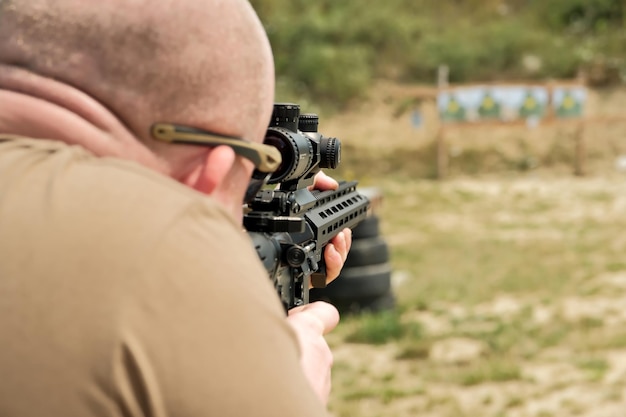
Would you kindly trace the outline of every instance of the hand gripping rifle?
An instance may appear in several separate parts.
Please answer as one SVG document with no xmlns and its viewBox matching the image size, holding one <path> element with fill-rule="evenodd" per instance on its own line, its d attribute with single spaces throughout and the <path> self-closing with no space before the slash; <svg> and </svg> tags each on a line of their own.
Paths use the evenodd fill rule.
<svg viewBox="0 0 626 417">
<path fill-rule="evenodd" d="M 318 116 L 314 114 L 301 114 L 297 104 L 280 103 L 275 104 L 271 122 L 265 138 L 265 144 L 272 145 L 279 149 L 282 157 L 282 163 L 269 179 L 267 184 L 278 184 L 277 188 L 270 190 L 260 190 L 248 205 L 244 218 L 244 224 L 269 275 L 274 284 L 286 310 L 309 302 L 309 284 L 319 289 L 326 286 L 326 272 L 323 256 L 323 250 L 330 240 L 346 227 L 352 228 L 366 217 L 369 204 L 368 199 L 356 190 L 357 182 L 341 182 L 336 190 L 325 191 L 311 190 L 315 174 L 322 168 L 335 169 L 340 162 L 341 146 L 339 139 L 324 137 L 317 131 Z"/>
</svg>

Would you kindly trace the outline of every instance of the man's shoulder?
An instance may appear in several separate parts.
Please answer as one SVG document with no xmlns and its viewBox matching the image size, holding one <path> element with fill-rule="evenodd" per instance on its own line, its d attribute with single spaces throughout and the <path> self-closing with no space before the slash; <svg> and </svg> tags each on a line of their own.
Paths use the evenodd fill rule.
<svg viewBox="0 0 626 417">
<path fill-rule="evenodd" d="M 12 216 L 5 216 L 5 221 L 11 218 L 14 223 L 4 230 L 14 230 L 16 240 L 20 239 L 19 233 L 23 233 L 23 227 L 17 228 L 20 220 L 30 228 L 60 240 L 99 239 L 122 251 L 139 250 L 147 244 L 166 237 L 171 228 L 189 225 L 184 229 L 192 231 L 195 227 L 207 229 L 219 228 L 223 234 L 237 235 L 239 231 L 236 223 L 216 201 L 185 186 L 168 177 L 132 162 L 114 158 L 98 158 L 81 148 L 44 140 L 20 139 L 0 143 L 0 195 L 4 196 L 0 203 L 0 211 L 10 211 Z"/>
<path fill-rule="evenodd" d="M 45 274 L 63 280 L 81 281 L 83 276 L 89 276 L 90 288 L 110 291 L 130 285 L 137 286 L 139 292 L 184 278 L 185 282 L 196 282 L 188 288 L 197 288 L 202 285 L 221 288 L 230 285 L 235 292 L 249 280 L 206 280 L 207 274 L 244 277 L 263 273 L 253 246 L 243 230 L 218 202 L 157 173 L 133 163 L 111 158 L 97 158 L 82 150 L 51 144 L 38 144 L 23 155 L 7 157 L 7 151 L 0 146 L 0 229 L 4 238 L 0 242 L 0 260 L 6 270 L 37 277 Z M 254 280 L 254 285 L 266 286 L 266 281 Z"/>
<path fill-rule="evenodd" d="M 14 137 L 9 141 L 3 142 L 4 135 L 0 135 L 0 172 L 4 178 L 0 183 L 11 181 L 25 188 L 28 194 L 45 191 L 45 198 L 49 200 L 60 199 L 67 200 L 62 209 L 67 210 L 74 208 L 82 210 L 124 210 L 128 215 L 134 211 L 140 211 L 143 218 L 149 218 L 153 215 L 165 214 L 169 211 L 186 210 L 189 205 L 204 205 L 209 211 L 215 211 L 217 215 L 225 215 L 220 206 L 212 199 L 164 175 L 131 161 L 109 157 L 97 157 L 79 146 L 70 146 L 55 141 Z"/>
</svg>

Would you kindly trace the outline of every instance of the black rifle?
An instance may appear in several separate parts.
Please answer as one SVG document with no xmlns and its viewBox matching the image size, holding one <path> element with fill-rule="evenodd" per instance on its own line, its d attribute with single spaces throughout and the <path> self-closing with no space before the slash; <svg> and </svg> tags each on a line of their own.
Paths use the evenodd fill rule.
<svg viewBox="0 0 626 417">
<path fill-rule="evenodd" d="M 322 168 L 336 169 L 340 161 L 341 147 L 339 140 L 325 137 L 317 132 L 318 116 L 311 114 L 300 114 L 298 104 L 276 104 L 264 143 L 278 147 L 282 157 L 282 163 L 269 179 L 268 184 L 278 184 L 277 188 L 258 192 L 252 202 L 248 203 L 247 212 L 244 216 L 244 224 L 269 275 L 274 284 L 286 310 L 309 302 L 309 283 L 316 288 L 323 288 L 326 284 L 326 273 L 323 257 L 323 250 L 330 240 L 345 228 L 355 226 L 366 217 L 369 204 L 368 199 L 356 190 L 357 182 L 341 182 L 336 190 L 323 191 L 311 190 L 315 174 Z"/>
</svg>

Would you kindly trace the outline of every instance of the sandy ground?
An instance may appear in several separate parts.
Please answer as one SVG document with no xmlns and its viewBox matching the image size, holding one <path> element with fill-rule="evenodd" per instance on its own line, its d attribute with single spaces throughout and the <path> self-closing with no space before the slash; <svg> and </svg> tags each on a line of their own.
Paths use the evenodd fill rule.
<svg viewBox="0 0 626 417">
<path fill-rule="evenodd" d="M 446 305 L 447 316 L 426 311 L 406 312 L 402 320 L 418 322 L 436 342 L 429 346 L 426 359 L 415 361 L 397 359 L 401 346 L 394 343 L 377 346 L 345 343 L 341 334 L 330 337 L 338 369 L 335 373 L 335 393 L 331 402 L 333 416 L 438 417 L 457 416 L 532 417 L 569 416 L 600 417 L 626 417 L 626 349 L 599 344 L 595 351 L 581 352 L 574 346 L 565 345 L 546 349 L 530 358 L 519 360 L 521 376 L 508 382 L 482 383 L 466 386 L 429 380 L 421 374 L 425 367 L 466 365 L 479 360 L 487 349 L 482 342 L 466 337 L 457 336 L 451 331 L 453 321 L 477 315 L 505 320 L 527 310 L 534 326 L 547 326 L 557 317 L 565 322 L 598 321 L 606 334 L 621 331 L 626 324 L 626 269 L 603 273 L 587 281 L 580 293 L 542 302 L 540 296 L 521 299 L 504 294 L 471 309 L 457 305 Z M 619 158 L 626 150 L 626 123 L 588 125 L 588 151 L 597 156 L 587 176 L 581 179 L 566 174 L 539 170 L 535 176 L 502 180 L 493 175 L 481 179 L 462 177 L 451 178 L 447 187 L 464 189 L 485 196 L 497 196 L 502 193 L 551 198 L 567 209 L 555 211 L 561 217 L 544 221 L 575 221 L 579 219 L 607 222 L 617 218 L 622 226 L 626 215 L 626 177 L 619 167 Z M 370 149 L 382 147 L 400 152 L 422 146 L 433 140 L 438 128 L 432 107 L 421 105 L 424 122 L 419 128 L 412 125 L 409 112 L 395 118 L 397 103 L 389 89 L 382 89 L 354 112 L 336 116 L 323 123 L 323 130 L 342 137 L 347 143 Z M 524 129 L 520 130 L 495 129 L 487 136 L 484 129 L 450 132 L 449 145 L 457 151 L 522 135 L 535 150 L 545 145 L 541 140 L 558 136 L 560 131 L 549 128 L 540 131 Z M 624 92 L 617 94 L 593 93 L 589 101 L 592 115 L 609 114 L 626 96 Z M 551 239 L 554 232 L 547 228 L 530 231 L 511 230 L 501 239 Z M 480 226 L 444 213 L 438 220 L 434 215 L 431 220 L 452 227 L 476 227 L 479 234 Z M 588 204 L 578 196 L 592 193 L 605 193 L 613 203 Z M 401 292 L 403 283 L 414 278 L 402 271 L 395 271 L 394 280 L 395 291 Z M 600 364 L 601 372 L 594 372 L 579 363 L 586 354 Z M 357 386 L 366 387 L 371 380 L 374 393 L 350 396 Z M 391 245 L 402 243 L 402 239 L 411 238 L 400 233 L 389 237 Z M 605 243 L 626 249 L 626 238 Z M 517 213 L 501 211 L 502 221 L 510 221 Z M 511 144 L 512 153 L 519 151 L 518 144 Z"/>
</svg>

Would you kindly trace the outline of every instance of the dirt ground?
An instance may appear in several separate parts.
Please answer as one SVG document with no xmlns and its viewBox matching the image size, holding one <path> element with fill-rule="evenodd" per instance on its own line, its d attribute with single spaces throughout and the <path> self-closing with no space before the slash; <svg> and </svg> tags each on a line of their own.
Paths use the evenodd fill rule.
<svg viewBox="0 0 626 417">
<path fill-rule="evenodd" d="M 612 267 L 579 281 L 567 291 L 525 291 L 522 295 L 497 288 L 480 303 L 435 302 L 426 309 L 413 308 L 411 282 L 428 279 L 409 271 L 395 270 L 394 289 L 403 308 L 401 320 L 405 323 L 418 323 L 424 332 L 420 340 L 390 341 L 381 345 L 347 343 L 346 338 L 355 322 L 329 336 L 335 356 L 335 390 L 332 407 L 335 416 L 388 417 L 414 416 L 443 417 L 451 416 L 536 417 L 564 416 L 619 417 L 626 415 L 626 260 L 618 256 L 626 250 L 626 234 L 606 232 L 613 227 L 623 230 L 626 225 L 626 177 L 581 179 L 564 178 L 548 181 L 533 179 L 491 180 L 456 179 L 443 184 L 444 192 L 458 191 L 473 192 L 477 199 L 468 205 L 469 209 L 428 214 L 423 221 L 439 228 L 453 229 L 464 236 L 489 236 L 498 240 L 529 243 L 561 240 L 570 228 L 553 226 L 585 223 L 598 231 L 589 230 L 589 239 L 606 246 L 612 257 Z M 550 208 L 530 215 L 506 210 L 507 204 L 501 203 L 513 197 L 536 201 L 559 202 Z M 532 348 L 510 346 L 503 354 L 495 354 L 491 339 L 484 339 L 479 335 L 498 334 L 500 327 L 508 329 L 511 344 L 530 344 Z M 519 225 L 512 228 L 492 229 L 478 216 L 472 221 L 472 213 L 482 209 L 482 203 L 494 210 L 493 221 Z M 408 344 L 428 341 L 425 353 L 413 358 L 403 358 Z M 407 243 L 393 224 L 385 235 L 393 249 Z M 460 380 L 452 376 L 463 369 L 472 369 L 474 380 Z M 590 257 L 601 263 L 602 250 Z M 527 227 L 534 222 L 545 224 L 543 228 Z M 509 377 L 503 373 L 515 368 L 515 376 Z M 543 259 L 529 259 L 528 262 L 548 262 Z M 565 251 L 564 258 L 576 255 Z"/>
<path fill-rule="evenodd" d="M 385 236 L 395 257 L 412 247 L 421 248 L 431 240 L 451 231 L 462 239 L 479 241 L 483 238 L 530 249 L 528 262 L 565 263 L 572 266 L 572 281 L 565 291 L 536 291 L 531 285 L 521 294 L 499 286 L 477 303 L 440 302 L 421 309 L 414 306 L 415 283 L 423 279 L 404 259 L 394 271 L 394 292 L 398 294 L 402 324 L 418 323 L 422 331 L 419 354 L 406 358 L 408 340 L 391 340 L 383 344 L 350 343 L 346 341 L 353 328 L 367 324 L 355 319 L 328 336 L 335 355 L 334 388 L 330 409 L 335 417 L 410 417 L 484 416 L 489 417 L 549 417 L 553 416 L 626 417 L 626 254 L 626 234 L 621 232 L 626 226 L 626 174 L 621 155 L 626 154 L 626 121 L 592 122 L 585 125 L 586 150 L 589 156 L 585 177 L 574 177 L 570 159 L 564 158 L 560 164 L 540 165 L 530 170 L 486 171 L 473 175 L 453 169 L 450 178 L 439 182 L 413 176 L 412 166 L 421 162 L 413 151 L 431 144 L 439 128 L 432 105 L 421 103 L 422 125 L 412 126 L 410 110 L 397 115 L 403 97 L 394 86 L 383 86 L 355 111 L 321 120 L 321 131 L 341 138 L 348 150 L 368 155 L 345 159 L 350 165 L 342 174 L 385 189 L 392 196 L 384 201 Z M 545 127 L 487 128 L 451 129 L 447 141 L 452 157 L 480 148 L 496 147 L 509 155 L 546 155 L 556 151 L 553 143 L 564 142 L 571 151 L 571 125 Z M 626 91 L 590 92 L 588 115 L 618 115 L 626 98 Z M 410 224 L 392 213 L 413 211 L 420 223 Z M 429 198 L 450 200 L 451 204 L 424 208 Z M 560 251 L 560 240 L 581 239 L 581 243 Z M 472 379 L 455 379 L 459 372 L 470 369 Z M 543 246 L 550 257 L 535 259 Z M 408 189 L 410 195 L 402 199 L 394 197 Z M 499 351 L 494 342 L 510 344 Z"/>
</svg>

